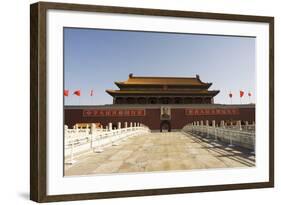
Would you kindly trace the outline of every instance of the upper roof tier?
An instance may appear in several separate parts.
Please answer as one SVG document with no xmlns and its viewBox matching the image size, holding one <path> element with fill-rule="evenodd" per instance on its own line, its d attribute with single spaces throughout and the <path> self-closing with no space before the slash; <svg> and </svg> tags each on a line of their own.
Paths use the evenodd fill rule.
<svg viewBox="0 0 281 205">
<path fill-rule="evenodd" d="M 206 83 L 201 81 L 199 75 L 196 75 L 196 77 L 151 77 L 137 76 L 133 76 L 133 74 L 130 74 L 128 80 L 120 82 L 115 82 L 116 85 L 120 88 L 136 86 L 146 86 L 144 87 L 151 86 L 161 86 L 165 85 L 170 86 L 174 86 L 193 87 L 198 87 L 207 89 L 213 84 L 211 83 Z"/>
</svg>

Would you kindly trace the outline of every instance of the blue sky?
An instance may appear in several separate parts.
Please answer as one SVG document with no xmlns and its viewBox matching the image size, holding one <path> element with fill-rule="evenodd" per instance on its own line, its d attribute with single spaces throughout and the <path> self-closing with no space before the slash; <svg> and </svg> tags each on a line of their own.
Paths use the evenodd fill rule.
<svg viewBox="0 0 281 205">
<path fill-rule="evenodd" d="M 255 86 L 256 82 L 255 59 L 255 38 L 251 37 L 217 36 L 212 35 L 178 34 L 169 33 L 121 31 L 90 29 L 64 28 L 64 88 L 70 90 L 70 95 L 65 98 L 65 105 L 89 105 L 112 104 L 112 97 L 105 92 L 106 89 L 117 89 L 113 81 L 126 81 L 130 72 L 137 76 L 164 76 L 187 77 L 194 76 L 199 73 L 202 82 L 212 82 L 211 90 L 218 90 L 222 91 L 215 97 L 215 103 L 229 104 L 230 102 L 228 95 L 231 90 L 233 94 L 232 103 L 240 103 L 239 94 L 240 89 L 244 90 L 246 94 L 250 91 L 253 93 L 252 102 L 255 102 Z M 73 90 L 81 89 L 81 98 L 71 94 Z M 242 103 L 250 103 L 247 95 L 242 99 Z M 94 89 L 94 96 L 90 96 L 90 89 Z"/>
</svg>

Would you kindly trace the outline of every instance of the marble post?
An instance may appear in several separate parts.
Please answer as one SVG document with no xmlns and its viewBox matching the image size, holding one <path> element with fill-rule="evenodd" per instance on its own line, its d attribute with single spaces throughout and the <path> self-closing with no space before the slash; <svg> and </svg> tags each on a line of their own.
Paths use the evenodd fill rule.
<svg viewBox="0 0 281 205">
<path fill-rule="evenodd" d="M 216 126 L 215 120 L 212 120 L 212 127 L 215 128 Z"/>
<path fill-rule="evenodd" d="M 109 123 L 108 126 L 108 130 L 111 131 L 112 129 L 112 123 Z"/>
<path fill-rule="evenodd" d="M 237 121 L 237 126 L 239 130 L 242 130 L 241 121 L 239 121 L 241 120 Z"/>
<path fill-rule="evenodd" d="M 96 124 L 92 123 L 90 129 L 90 133 L 93 134 L 95 129 L 96 129 Z"/>
</svg>

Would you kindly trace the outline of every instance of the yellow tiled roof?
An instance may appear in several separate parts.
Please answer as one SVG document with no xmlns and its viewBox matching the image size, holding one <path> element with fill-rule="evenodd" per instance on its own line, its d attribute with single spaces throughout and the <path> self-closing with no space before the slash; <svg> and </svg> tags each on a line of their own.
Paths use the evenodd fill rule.
<svg viewBox="0 0 281 205">
<path fill-rule="evenodd" d="M 195 77 L 152 77 L 134 76 L 130 75 L 127 81 L 120 82 L 116 82 L 116 84 L 121 85 L 199 85 L 197 86 L 203 85 L 207 85 L 211 83 L 205 83 L 201 81 L 198 75 Z"/>
</svg>

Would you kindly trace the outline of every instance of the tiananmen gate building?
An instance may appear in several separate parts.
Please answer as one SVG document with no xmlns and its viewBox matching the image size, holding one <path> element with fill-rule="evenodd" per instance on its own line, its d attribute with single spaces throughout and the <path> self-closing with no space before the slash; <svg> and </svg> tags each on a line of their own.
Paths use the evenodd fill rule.
<svg viewBox="0 0 281 205">
<path fill-rule="evenodd" d="M 162 128 L 175 129 L 181 129 L 187 124 L 194 121 L 208 120 L 210 122 L 215 119 L 218 124 L 222 119 L 227 123 L 235 122 L 240 119 L 243 125 L 246 121 L 250 123 L 255 122 L 255 104 L 250 104 L 228 105 L 214 103 L 214 98 L 219 92 L 219 90 L 208 90 L 213 83 L 206 83 L 201 81 L 199 76 L 186 78 L 180 77 L 140 77 L 130 74 L 128 80 L 121 82 L 114 82 L 120 90 L 106 90 L 107 93 L 113 97 L 113 104 L 109 105 L 81 106 L 64 106 L 64 114 L 65 124 L 71 127 L 77 123 L 99 123 L 105 127 L 109 122 L 113 123 L 113 127 L 117 127 L 117 122 L 125 123 L 136 122 L 144 124 L 152 130 L 162 130 Z"/>
</svg>

